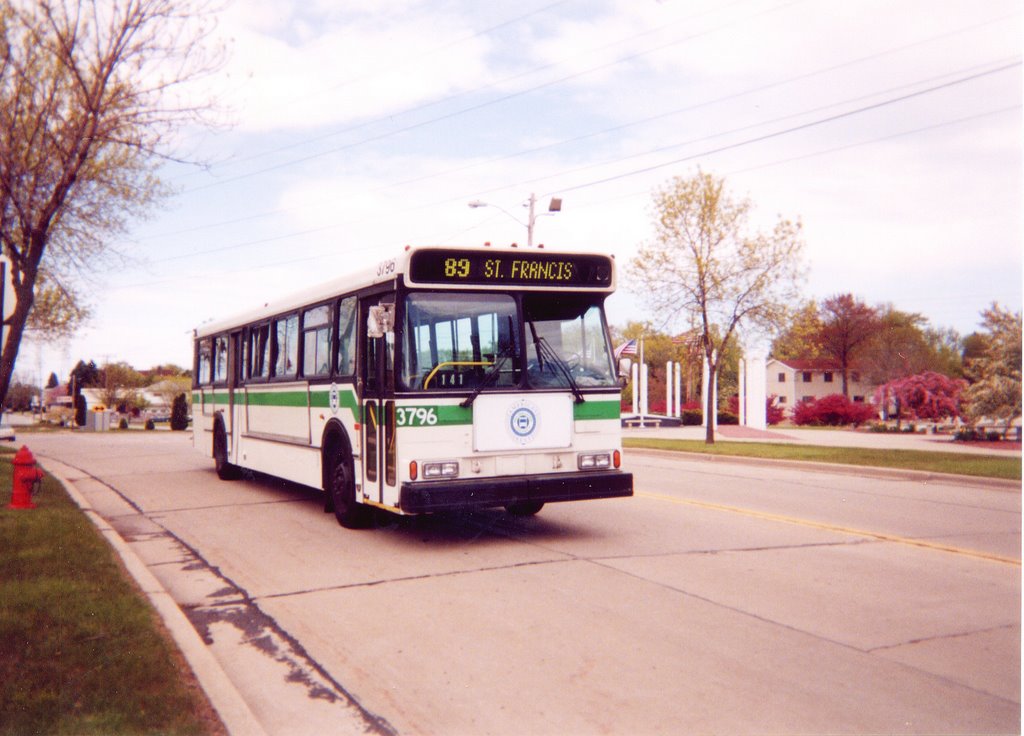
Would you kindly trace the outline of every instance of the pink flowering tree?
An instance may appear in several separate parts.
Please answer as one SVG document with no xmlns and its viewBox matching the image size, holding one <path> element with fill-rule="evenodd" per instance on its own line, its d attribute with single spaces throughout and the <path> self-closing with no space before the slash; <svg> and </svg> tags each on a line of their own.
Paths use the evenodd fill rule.
<svg viewBox="0 0 1024 736">
<path fill-rule="evenodd" d="M 931 371 L 926 371 L 922 373 L 893 380 L 883 385 L 877 390 L 876 401 L 884 406 L 895 403 L 897 423 L 901 419 L 905 412 L 909 418 L 920 420 L 938 420 L 946 418 L 955 418 L 960 416 L 959 397 L 966 384 L 963 380 L 951 378 L 942 374 Z"/>
</svg>

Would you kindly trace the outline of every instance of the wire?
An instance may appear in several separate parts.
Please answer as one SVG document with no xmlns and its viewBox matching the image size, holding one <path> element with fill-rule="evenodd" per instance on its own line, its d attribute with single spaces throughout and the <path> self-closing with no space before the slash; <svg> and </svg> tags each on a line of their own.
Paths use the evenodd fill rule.
<svg viewBox="0 0 1024 736">
<path fill-rule="evenodd" d="M 413 178 L 390 183 L 375 190 L 410 184 L 518 157 L 532 154 L 615 132 L 676 115 L 773 89 L 860 64 L 933 42 L 940 39 L 969 32 L 1002 21 L 1005 16 L 889 49 L 758 86 L 654 115 L 579 136 L 532 148 Z M 144 237 L 140 241 L 168 237 L 200 231 L 209 228 L 242 223 L 299 209 L 291 207 L 273 210 Z M 694 140 L 686 143 L 698 142 Z"/>
<path fill-rule="evenodd" d="M 714 33 L 733 24 L 727 23 L 717 27 L 688 35 L 656 47 L 646 49 L 570 74 L 453 111 L 353 142 L 245 173 L 236 175 L 187 189 L 185 193 L 196 192 L 287 168 L 368 144 L 373 143 L 487 108 L 600 71 L 641 58 L 645 56 L 677 46 L 702 36 Z M 801 0 L 791 0 L 754 15 L 761 15 L 805 1 Z M 368 122 L 347 130 L 365 127 Z M 421 109 L 428 106 L 422 106 L 413 109 Z"/>
</svg>

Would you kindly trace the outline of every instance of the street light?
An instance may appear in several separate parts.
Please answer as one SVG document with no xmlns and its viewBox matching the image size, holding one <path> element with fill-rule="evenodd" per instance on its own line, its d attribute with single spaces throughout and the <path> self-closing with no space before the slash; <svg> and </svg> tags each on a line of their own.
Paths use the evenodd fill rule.
<svg viewBox="0 0 1024 736">
<path fill-rule="evenodd" d="M 493 207 L 501 211 L 528 229 L 527 247 L 533 247 L 533 231 L 536 220 L 541 216 L 552 215 L 560 211 L 562 202 L 561 198 L 554 197 L 550 200 L 548 212 L 539 214 L 535 214 L 535 208 L 536 198 L 535 194 L 531 193 L 527 204 L 528 208 L 528 219 L 525 223 L 514 215 L 498 205 L 477 200 L 469 202 L 468 206 L 472 208 Z"/>
</svg>

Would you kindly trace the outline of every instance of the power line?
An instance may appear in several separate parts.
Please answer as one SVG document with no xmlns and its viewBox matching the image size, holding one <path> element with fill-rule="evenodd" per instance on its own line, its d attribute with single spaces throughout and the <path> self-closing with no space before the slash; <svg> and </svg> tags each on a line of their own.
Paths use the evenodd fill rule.
<svg viewBox="0 0 1024 736">
<path fill-rule="evenodd" d="M 907 44 L 807 72 L 719 97 L 597 131 L 526 150 L 500 156 L 447 170 L 389 184 L 381 188 L 404 185 L 538 152 L 623 130 L 643 124 L 728 101 L 736 100 L 749 95 L 774 89 L 877 59 L 945 38 L 966 33 L 1003 21 L 1008 16 L 982 21 L 977 24 L 936 35 Z M 270 211 L 150 236 L 141 240 L 173 236 L 200 231 L 204 229 L 245 222 L 289 211 L 296 208 L 281 208 Z M 395 131 L 370 140 L 377 140 L 404 131 Z M 312 160 L 329 152 L 306 157 L 301 161 Z M 244 178 L 268 171 L 268 169 L 237 177 Z M 344 148 L 355 147 L 369 141 L 352 143 Z M 280 166 L 291 166 L 293 162 L 286 162 Z M 217 183 L 227 183 L 234 179 L 227 179 Z M 449 118 L 462 113 L 452 113 Z M 430 120 L 421 124 L 430 124 Z M 254 159 L 264 154 L 257 154 Z"/>
<path fill-rule="evenodd" d="M 194 187 L 185 190 L 186 193 L 196 192 L 287 168 L 368 144 L 373 143 L 487 108 L 600 71 L 641 58 L 645 56 L 677 46 L 699 37 L 712 34 L 732 24 L 727 23 L 714 28 L 694 33 L 661 45 L 643 50 L 570 74 L 453 111 L 353 142 L 293 159 L 277 164 Z M 755 15 L 762 15 L 796 4 L 805 0 L 790 0 Z M 341 132 L 346 132 L 367 126 L 372 123 L 364 123 Z M 412 111 L 424 109 L 437 103 L 416 107 Z"/>
<path fill-rule="evenodd" d="M 894 104 L 991 75 L 1003 71 L 1021 66 L 1021 60 L 991 70 L 975 74 L 925 89 L 806 123 L 730 144 L 615 175 L 569 187 L 559 187 L 558 192 L 563 193 L 574 191 L 649 172 L 695 159 L 704 156 L 712 155 L 751 144 L 761 142 L 799 131 L 805 130 Z M 532 183 L 540 179 L 535 179 L 524 183 Z"/>
<path fill-rule="evenodd" d="M 1016 105 L 918 128 L 898 133 L 822 150 L 800 156 L 791 157 L 747 169 L 741 169 L 730 173 L 739 173 L 818 156 L 938 129 L 1020 109 L 1020 105 Z M 160 263 L 176 260 L 181 260 L 253 246 L 263 245 L 336 229 L 361 220 L 349 220 L 300 231 L 296 231 L 276 236 L 240 242 L 200 252 L 169 257 L 151 263 Z M 465 200 L 473 194 L 464 194 L 443 200 L 407 208 L 405 212 L 433 208 L 439 205 Z M 157 285 L 192 278 L 190 274 L 177 279 L 162 280 L 143 285 Z M 297 262 L 294 258 L 269 264 L 276 266 Z M 370 246 L 349 251 L 355 253 L 373 249 L 378 246 Z M 331 255 L 324 253 L 301 260 L 313 260 Z M 246 272 L 244 268 L 226 271 L 226 274 Z M 798 130 L 807 126 L 797 126 L 792 130 Z M 477 227 L 472 227 L 462 232 L 468 232 Z M 559 188 L 560 193 L 568 190 Z M 637 195 L 646 193 L 638 191 Z M 584 188 L 581 184 L 577 189 Z"/>
</svg>

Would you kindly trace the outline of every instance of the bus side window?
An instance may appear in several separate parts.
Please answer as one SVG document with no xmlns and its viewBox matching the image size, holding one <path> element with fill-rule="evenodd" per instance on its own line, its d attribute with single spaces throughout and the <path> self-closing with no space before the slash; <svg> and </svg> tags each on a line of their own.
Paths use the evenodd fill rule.
<svg viewBox="0 0 1024 736">
<path fill-rule="evenodd" d="M 210 383 L 211 379 L 212 359 L 212 346 L 210 338 L 205 338 L 197 342 L 196 385 L 202 385 Z"/>
<path fill-rule="evenodd" d="M 325 376 L 330 375 L 330 349 L 331 339 L 330 316 L 330 306 L 324 305 L 305 310 L 303 317 L 303 374 L 308 377 Z"/>
<path fill-rule="evenodd" d="M 225 335 L 215 337 L 214 345 L 213 383 L 225 383 L 228 378 L 228 337 Z"/>
<path fill-rule="evenodd" d="M 337 375 L 348 376 L 355 374 L 356 350 L 356 335 L 357 301 L 355 297 L 349 297 L 342 300 L 339 305 L 338 334 L 338 348 Z"/>
<path fill-rule="evenodd" d="M 276 352 L 274 377 L 293 377 L 297 374 L 298 362 L 298 316 L 293 314 L 275 321 Z"/>
<path fill-rule="evenodd" d="M 269 376 L 270 354 L 269 324 L 262 324 L 250 328 L 249 333 L 248 361 L 246 369 L 247 377 L 251 379 L 263 379 Z"/>
</svg>

